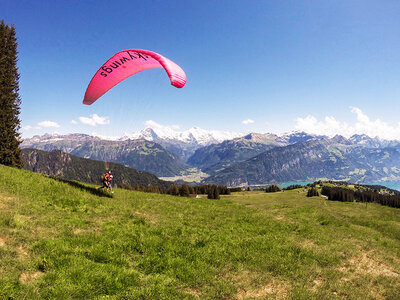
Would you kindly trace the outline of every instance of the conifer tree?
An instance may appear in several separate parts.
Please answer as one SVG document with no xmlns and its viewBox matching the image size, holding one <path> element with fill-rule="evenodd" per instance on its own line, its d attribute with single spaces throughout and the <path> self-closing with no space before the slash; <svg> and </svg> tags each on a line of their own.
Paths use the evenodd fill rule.
<svg viewBox="0 0 400 300">
<path fill-rule="evenodd" d="M 312 186 L 309 190 L 308 188 L 307 197 L 310 197 L 319 196 L 319 193 L 317 189 L 313 187 Z"/>
<path fill-rule="evenodd" d="M 189 187 L 187 184 L 182 184 L 182 185 L 179 190 L 179 195 L 183 197 L 188 197 L 190 196 L 190 192 Z"/>
<path fill-rule="evenodd" d="M 179 195 L 179 190 L 177 186 L 175 185 L 171 185 L 167 192 L 168 194 L 176 196 Z"/>
<path fill-rule="evenodd" d="M 213 199 L 214 195 L 214 191 L 212 186 L 210 187 L 209 188 L 207 194 L 207 198 L 209 199 Z"/>
<path fill-rule="evenodd" d="M 217 187 L 215 187 L 213 193 L 213 199 L 220 199 L 220 195 Z"/>
<path fill-rule="evenodd" d="M 281 191 L 281 189 L 276 185 L 271 185 L 267 187 L 266 190 L 267 193 L 271 193 Z"/>
<path fill-rule="evenodd" d="M 19 115 L 20 111 L 19 80 L 19 76 L 17 66 L 17 42 L 15 28 L 5 24 L 3 20 L 0 23 L 0 164 L 22 168 L 23 163 L 19 146 L 21 142 L 19 133 L 20 125 Z"/>
</svg>

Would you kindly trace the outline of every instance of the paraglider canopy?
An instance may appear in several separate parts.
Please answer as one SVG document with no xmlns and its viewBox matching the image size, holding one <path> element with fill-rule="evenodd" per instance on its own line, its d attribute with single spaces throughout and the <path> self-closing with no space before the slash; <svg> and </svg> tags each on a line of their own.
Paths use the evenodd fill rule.
<svg viewBox="0 0 400 300">
<path fill-rule="evenodd" d="M 182 88 L 186 82 L 186 74 L 178 65 L 160 54 L 147 50 L 131 49 L 119 52 L 109 59 L 96 73 L 89 84 L 84 97 L 83 104 L 89 105 L 93 103 L 110 89 L 128 77 L 145 70 L 153 68 L 164 68 L 170 79 L 172 85 L 178 88 Z"/>
</svg>

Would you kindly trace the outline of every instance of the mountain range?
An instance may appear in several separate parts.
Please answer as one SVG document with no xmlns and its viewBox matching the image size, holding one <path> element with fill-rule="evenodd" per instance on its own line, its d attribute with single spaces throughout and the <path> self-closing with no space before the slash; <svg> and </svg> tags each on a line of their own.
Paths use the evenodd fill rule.
<svg viewBox="0 0 400 300">
<path fill-rule="evenodd" d="M 253 133 L 242 135 L 232 132 L 208 131 L 195 127 L 183 132 L 178 132 L 170 128 L 150 128 L 113 140 L 81 134 L 35 136 L 22 142 L 22 147 L 40 149 L 48 151 L 56 149 L 78 156 L 98 160 L 115 162 L 163 177 L 178 176 L 193 167 L 211 176 L 204 181 L 230 185 L 247 185 L 298 180 L 311 180 L 323 178 L 340 180 L 348 179 L 361 182 L 366 180 L 374 181 L 400 177 L 400 158 L 398 154 L 400 147 L 400 141 L 389 141 L 362 135 L 354 135 L 348 139 L 340 135 L 332 138 L 299 132 L 293 132 L 281 135 Z"/>
<path fill-rule="evenodd" d="M 127 139 L 115 140 L 105 140 L 97 137 L 81 134 L 57 135 L 46 135 L 40 136 L 35 136 L 30 139 L 25 139 L 22 144 L 22 148 L 32 148 L 46 151 L 59 150 L 70 154 L 89 159 L 119 163 L 145 172 L 149 172 L 161 176 L 172 176 L 179 175 L 187 166 L 178 156 L 164 149 L 160 144 L 142 139 L 132 140 Z"/>
<path fill-rule="evenodd" d="M 252 185 L 271 183 L 278 183 L 290 181 L 313 181 L 319 179 L 330 179 L 354 182 L 367 182 L 383 180 L 400 180 L 400 147 L 369 148 L 353 144 L 347 140 L 340 137 L 336 137 L 331 139 L 327 138 L 296 143 L 282 147 L 276 147 L 251 158 L 217 171 L 204 181 L 231 186 Z"/>
<path fill-rule="evenodd" d="M 210 131 L 205 130 L 198 127 L 193 127 L 183 132 L 177 131 L 169 127 L 158 127 L 152 128 L 148 127 L 141 131 L 136 132 L 124 136 L 120 140 L 128 140 L 143 139 L 148 141 L 152 141 L 159 144 L 168 151 L 179 157 L 185 162 L 198 148 L 212 144 L 217 144 L 225 140 L 228 140 L 242 136 L 244 134 L 227 131 L 218 131 L 214 130 Z"/>
</svg>

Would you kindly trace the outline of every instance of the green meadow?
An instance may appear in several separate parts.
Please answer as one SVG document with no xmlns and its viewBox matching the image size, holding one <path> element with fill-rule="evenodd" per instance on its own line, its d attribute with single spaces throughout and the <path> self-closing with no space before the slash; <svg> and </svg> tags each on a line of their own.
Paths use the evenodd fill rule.
<svg viewBox="0 0 400 300">
<path fill-rule="evenodd" d="M 116 189 L 112 196 L 98 191 L 96 187 L 75 182 L 60 181 L 27 171 L 0 166 L 0 299 L 266 299 L 400 299 L 400 210 L 373 204 L 347 203 L 329 201 L 321 197 L 307 198 L 303 189 L 275 193 L 253 192 L 239 192 L 216 200 L 184 198 Z"/>
</svg>

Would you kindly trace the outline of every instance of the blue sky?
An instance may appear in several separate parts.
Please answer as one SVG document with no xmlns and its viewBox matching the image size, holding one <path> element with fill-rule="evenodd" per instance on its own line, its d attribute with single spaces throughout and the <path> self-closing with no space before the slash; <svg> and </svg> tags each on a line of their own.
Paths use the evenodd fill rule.
<svg viewBox="0 0 400 300">
<path fill-rule="evenodd" d="M 0 5 L 0 18 L 16 27 L 19 46 L 20 94 L 22 99 L 21 116 L 23 137 L 50 132 L 68 133 L 72 132 L 93 133 L 106 136 L 117 136 L 142 129 L 152 120 L 163 126 L 179 126 L 181 131 L 196 125 L 205 129 L 280 133 L 297 129 L 325 133 L 366 133 L 387 138 L 400 138 L 400 1 L 74 1 L 17 1 L 1 0 Z M 188 83 L 182 90 L 172 87 L 165 72 L 160 69 L 149 70 L 132 76 L 112 89 L 91 106 L 82 105 L 82 101 L 88 83 L 100 66 L 115 53 L 121 50 L 134 48 L 151 50 L 160 53 L 180 65 L 187 73 Z"/>
</svg>

